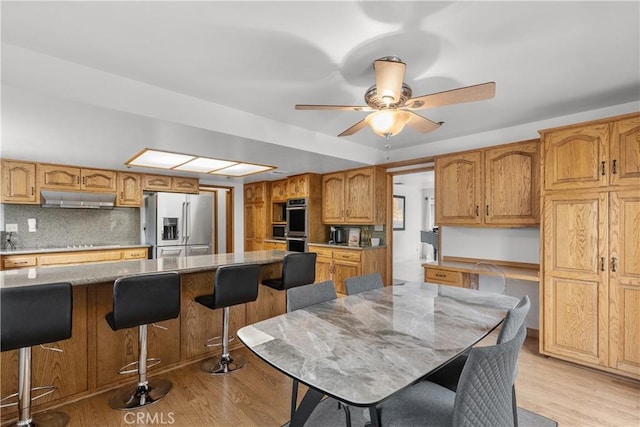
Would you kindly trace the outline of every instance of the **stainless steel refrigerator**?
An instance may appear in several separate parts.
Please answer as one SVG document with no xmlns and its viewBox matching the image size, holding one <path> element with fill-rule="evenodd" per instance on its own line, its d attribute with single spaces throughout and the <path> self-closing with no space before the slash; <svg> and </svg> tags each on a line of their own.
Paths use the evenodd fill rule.
<svg viewBox="0 0 640 427">
<path fill-rule="evenodd" d="M 192 195 L 173 193 L 157 193 L 145 198 L 145 230 L 146 244 L 151 245 L 151 258 L 176 257 L 211 254 L 213 237 L 213 198 L 211 194 Z"/>
</svg>

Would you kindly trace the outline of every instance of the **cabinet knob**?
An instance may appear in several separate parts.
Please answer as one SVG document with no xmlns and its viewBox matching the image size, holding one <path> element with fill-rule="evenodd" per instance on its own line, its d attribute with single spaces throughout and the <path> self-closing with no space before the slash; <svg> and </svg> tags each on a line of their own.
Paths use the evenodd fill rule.
<svg viewBox="0 0 640 427">
<path fill-rule="evenodd" d="M 476 205 L 476 216 L 479 216 L 479 207 L 480 206 Z"/>
<path fill-rule="evenodd" d="M 612 174 L 616 174 L 617 172 L 617 161 L 614 159 L 612 162 Z"/>
<path fill-rule="evenodd" d="M 601 164 L 601 175 L 605 177 L 606 171 L 605 167 L 606 169 L 605 161 L 602 161 Z"/>
<path fill-rule="evenodd" d="M 605 271 L 605 257 L 601 257 L 601 266 L 600 270 L 603 271 Z"/>
<path fill-rule="evenodd" d="M 486 216 L 489 216 L 489 205 L 486 205 Z"/>
<path fill-rule="evenodd" d="M 611 264 L 611 268 L 612 272 L 617 272 L 617 257 L 612 257 Z"/>
</svg>

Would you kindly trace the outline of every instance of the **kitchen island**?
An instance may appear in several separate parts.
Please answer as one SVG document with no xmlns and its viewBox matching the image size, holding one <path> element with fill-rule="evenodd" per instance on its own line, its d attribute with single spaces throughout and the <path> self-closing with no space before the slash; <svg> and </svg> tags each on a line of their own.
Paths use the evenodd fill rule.
<svg viewBox="0 0 640 427">
<path fill-rule="evenodd" d="M 163 329 L 150 326 L 148 330 L 149 357 L 159 357 L 162 361 L 160 365 L 150 371 L 150 376 L 209 357 L 221 349 L 204 347 L 208 338 L 222 335 L 222 309 L 213 312 L 194 301 L 194 297 L 212 292 L 215 270 L 220 266 L 247 263 L 261 264 L 260 279 L 280 277 L 284 251 L 257 251 L 253 252 L 142 260 L 10 270 L 0 272 L 0 287 L 36 286 L 56 282 L 70 282 L 73 286 L 73 326 L 71 338 L 51 345 L 64 351 L 60 353 L 33 346 L 32 381 L 34 385 L 56 385 L 58 391 L 36 402 L 34 410 L 55 406 L 128 383 L 136 381 L 135 375 L 123 376 L 118 374 L 119 368 L 138 359 L 138 328 L 114 331 L 107 325 L 104 316 L 112 310 L 112 289 L 114 280 L 123 276 L 156 272 L 177 271 L 181 278 L 181 312 L 178 318 L 158 323 Z M 274 290 L 266 286 L 259 286 L 258 299 L 254 302 L 231 307 L 230 335 L 235 335 L 236 329 L 286 312 L 286 293 Z M 1 387 L 2 396 L 14 393 L 17 387 L 17 351 L 2 352 Z M 16 408 L 7 408 L 2 410 L 2 423 L 16 417 Z M 242 345 L 238 342 L 234 342 L 235 347 Z"/>
</svg>

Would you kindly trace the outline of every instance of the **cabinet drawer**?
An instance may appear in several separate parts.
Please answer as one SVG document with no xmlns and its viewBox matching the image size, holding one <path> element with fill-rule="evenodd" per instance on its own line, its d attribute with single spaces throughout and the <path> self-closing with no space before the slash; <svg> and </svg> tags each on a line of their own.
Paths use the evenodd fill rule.
<svg viewBox="0 0 640 427">
<path fill-rule="evenodd" d="M 22 256 L 20 257 L 12 257 L 3 259 L 3 268 L 6 269 L 14 268 L 31 267 L 37 265 L 37 256 Z"/>
<path fill-rule="evenodd" d="M 340 250 L 338 251 L 334 251 L 333 253 L 333 257 L 334 259 L 351 261 L 356 262 L 360 262 L 361 260 L 361 251 L 357 250 Z"/>
<path fill-rule="evenodd" d="M 146 249 L 130 249 L 128 250 L 123 250 L 122 255 L 122 259 L 145 259 L 148 257 Z"/>
<path fill-rule="evenodd" d="M 73 264 L 111 261 L 117 261 L 121 259 L 121 255 L 120 251 L 111 251 L 107 252 L 99 251 L 91 251 L 93 252 L 72 253 L 74 252 L 66 253 L 62 253 L 51 255 L 44 255 L 40 256 L 40 266 L 54 265 Z"/>
<path fill-rule="evenodd" d="M 459 286 L 463 286 L 462 272 L 446 270 L 435 268 L 425 268 L 425 281 L 432 283 L 440 283 L 454 285 Z"/>
<path fill-rule="evenodd" d="M 331 258 L 332 256 L 332 250 L 327 248 L 309 246 L 308 250 L 310 251 L 308 252 L 313 252 L 317 253 L 317 257 L 327 258 Z"/>
</svg>

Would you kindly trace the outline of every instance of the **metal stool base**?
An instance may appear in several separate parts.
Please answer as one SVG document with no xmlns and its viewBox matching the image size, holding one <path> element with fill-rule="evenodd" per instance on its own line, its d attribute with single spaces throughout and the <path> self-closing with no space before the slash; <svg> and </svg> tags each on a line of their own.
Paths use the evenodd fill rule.
<svg viewBox="0 0 640 427">
<path fill-rule="evenodd" d="M 226 357 L 220 356 L 204 360 L 200 365 L 202 370 L 210 374 L 217 375 L 223 375 L 232 372 L 241 368 L 245 365 L 246 361 L 241 358 L 232 358 L 230 355 Z"/>
<path fill-rule="evenodd" d="M 48 412 L 40 413 L 32 415 L 30 423 L 26 424 L 15 424 L 19 426 L 38 427 L 63 427 L 67 426 L 70 418 L 69 415 L 63 412 L 51 411 L 53 412 Z"/>
<path fill-rule="evenodd" d="M 117 390 L 109 401 L 109 405 L 112 409 L 125 410 L 140 408 L 154 403 L 166 396 L 172 387 L 172 382 L 162 379 L 150 379 L 146 387 L 137 384 L 124 386 Z"/>
</svg>

